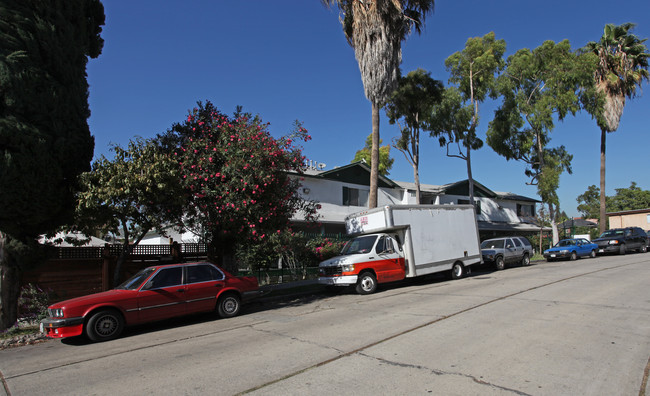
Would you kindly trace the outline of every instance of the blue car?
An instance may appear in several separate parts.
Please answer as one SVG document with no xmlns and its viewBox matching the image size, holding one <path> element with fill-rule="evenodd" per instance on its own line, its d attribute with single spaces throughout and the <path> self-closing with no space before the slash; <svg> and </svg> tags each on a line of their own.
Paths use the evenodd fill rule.
<svg viewBox="0 0 650 396">
<path fill-rule="evenodd" d="M 596 253 L 598 249 L 598 245 L 583 238 L 576 238 L 574 239 L 565 239 L 560 241 L 552 248 L 545 250 L 543 254 L 547 261 L 551 261 L 557 259 L 566 259 L 575 260 L 579 257 L 588 256 L 592 258 L 596 257 Z"/>
</svg>

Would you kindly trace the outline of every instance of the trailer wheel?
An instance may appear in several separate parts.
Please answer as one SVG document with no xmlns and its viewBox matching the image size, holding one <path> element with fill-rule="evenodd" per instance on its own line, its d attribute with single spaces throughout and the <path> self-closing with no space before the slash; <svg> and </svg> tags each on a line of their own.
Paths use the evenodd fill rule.
<svg viewBox="0 0 650 396">
<path fill-rule="evenodd" d="M 452 267 L 451 271 L 451 275 L 452 279 L 459 279 L 463 277 L 465 273 L 465 269 L 461 262 L 456 262 Z"/>
<path fill-rule="evenodd" d="M 359 275 L 358 281 L 356 287 L 356 293 L 363 295 L 370 294 L 375 292 L 377 287 L 377 281 L 375 276 L 370 272 L 365 272 Z"/>
</svg>

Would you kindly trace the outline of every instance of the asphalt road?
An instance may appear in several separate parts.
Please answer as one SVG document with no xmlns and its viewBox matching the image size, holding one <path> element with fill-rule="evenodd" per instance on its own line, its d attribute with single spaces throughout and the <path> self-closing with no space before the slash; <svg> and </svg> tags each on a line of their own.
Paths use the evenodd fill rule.
<svg viewBox="0 0 650 396">
<path fill-rule="evenodd" d="M 438 278 L 413 281 L 381 288 L 378 293 L 366 297 L 350 293 L 316 295 L 249 305 L 240 317 L 224 320 L 201 316 L 129 329 L 121 339 L 93 345 L 80 339 L 66 341 L 54 340 L 40 344 L 0 351 L 1 392 L 12 395 L 69 394 L 89 395 L 126 394 L 159 394 L 362 395 L 395 394 L 470 395 L 650 395 L 647 380 L 650 361 L 650 253 L 551 263 L 541 262 L 529 267 L 510 268 L 500 272 L 476 271 L 469 277 L 454 281 Z"/>
</svg>

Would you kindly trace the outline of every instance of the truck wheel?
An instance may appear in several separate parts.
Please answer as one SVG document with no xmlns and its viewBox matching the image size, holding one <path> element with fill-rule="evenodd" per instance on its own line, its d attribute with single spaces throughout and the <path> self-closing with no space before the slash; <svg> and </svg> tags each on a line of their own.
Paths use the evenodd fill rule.
<svg viewBox="0 0 650 396">
<path fill-rule="evenodd" d="M 498 256 L 495 260 L 495 266 L 496 270 L 503 270 L 505 267 L 505 262 L 503 257 L 502 256 Z M 453 272 L 453 269 L 452 270 Z"/>
<path fill-rule="evenodd" d="M 103 309 L 92 314 L 86 324 L 85 329 L 86 336 L 92 341 L 107 341 L 117 338 L 122 332 L 124 325 L 124 321 L 120 313 L 112 309 Z"/>
<path fill-rule="evenodd" d="M 217 309 L 218 313 L 221 318 L 230 318 L 236 316 L 240 312 L 241 306 L 241 302 L 239 297 L 235 294 L 230 293 L 220 297 L 217 303 Z"/>
<path fill-rule="evenodd" d="M 356 287 L 356 293 L 363 295 L 370 294 L 375 292 L 377 287 L 377 281 L 375 276 L 370 272 L 365 272 L 359 275 L 358 281 Z"/>
<path fill-rule="evenodd" d="M 530 258 L 528 254 L 524 254 L 522 261 L 522 266 L 529 266 L 530 264 Z"/>
<path fill-rule="evenodd" d="M 451 275 L 452 279 L 459 279 L 463 277 L 465 273 L 465 269 L 461 262 L 456 262 L 452 267 L 451 271 Z M 502 257 L 501 260 L 503 260 Z"/>
</svg>

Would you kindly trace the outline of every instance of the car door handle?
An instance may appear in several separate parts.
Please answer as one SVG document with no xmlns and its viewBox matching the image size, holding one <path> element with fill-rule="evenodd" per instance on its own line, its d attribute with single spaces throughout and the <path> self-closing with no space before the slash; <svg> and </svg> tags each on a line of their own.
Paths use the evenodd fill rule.
<svg viewBox="0 0 650 396">
<path fill-rule="evenodd" d="M 177 289 L 177 292 L 182 293 L 186 290 L 183 289 Z"/>
</svg>

